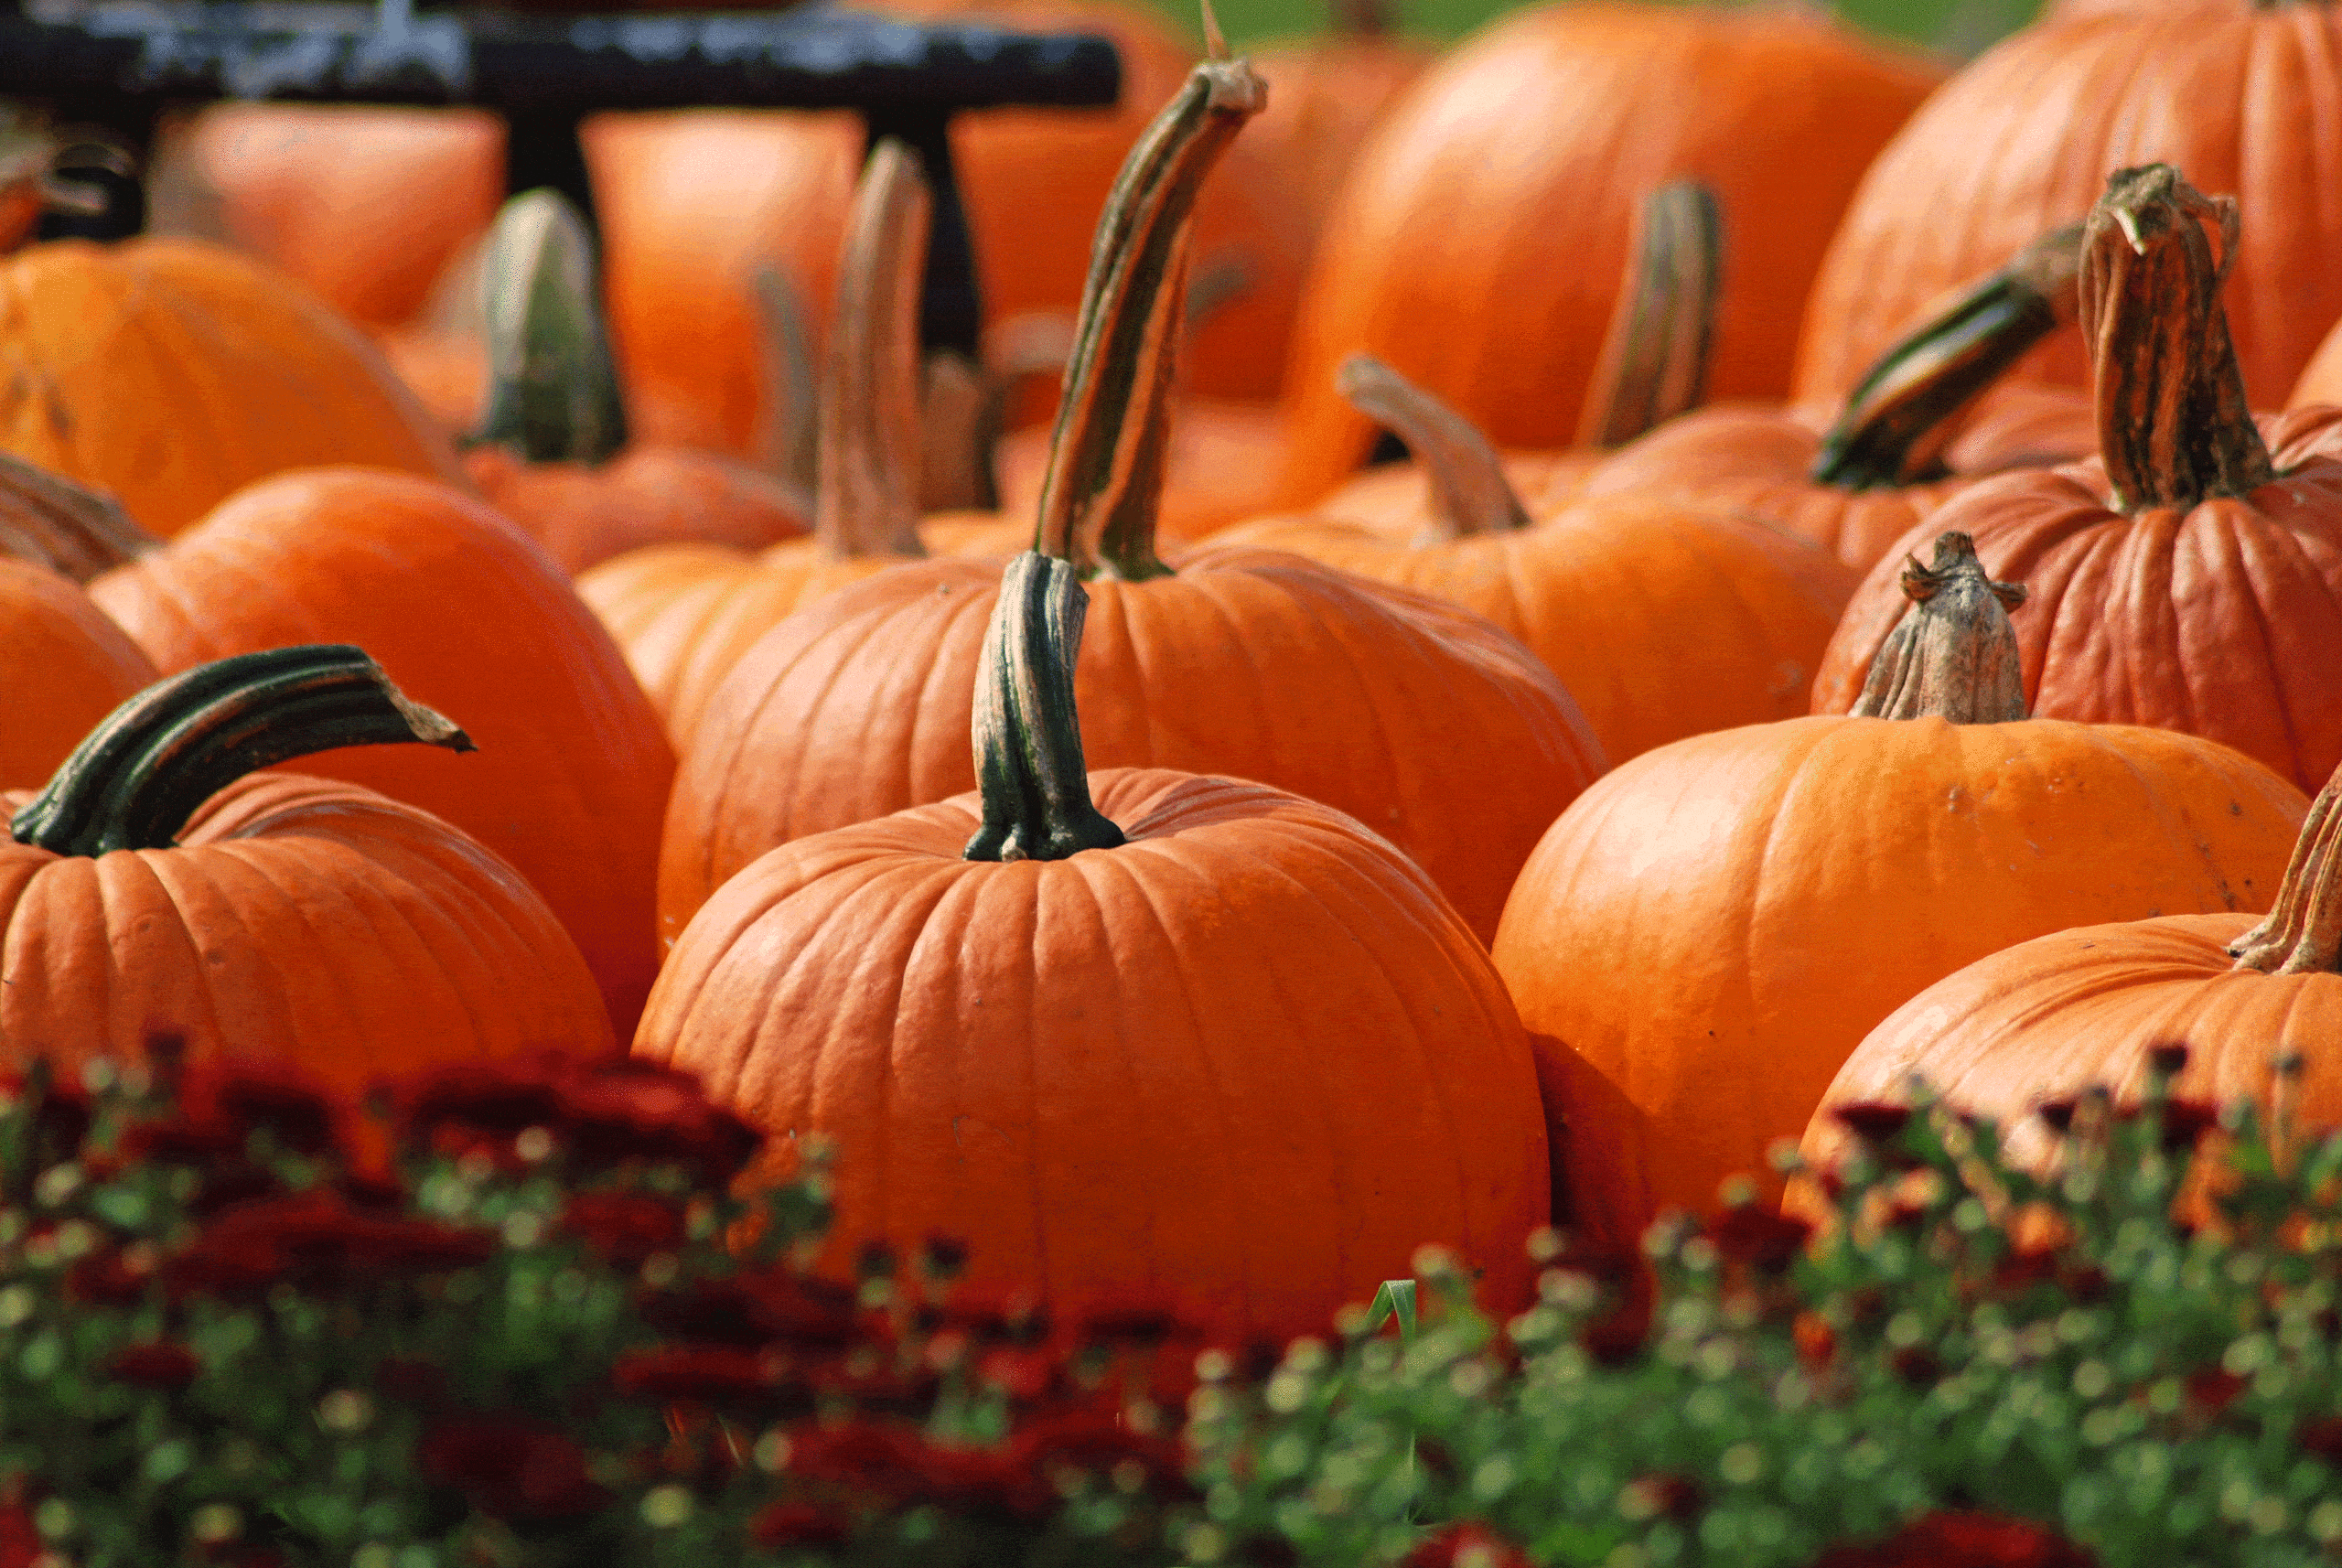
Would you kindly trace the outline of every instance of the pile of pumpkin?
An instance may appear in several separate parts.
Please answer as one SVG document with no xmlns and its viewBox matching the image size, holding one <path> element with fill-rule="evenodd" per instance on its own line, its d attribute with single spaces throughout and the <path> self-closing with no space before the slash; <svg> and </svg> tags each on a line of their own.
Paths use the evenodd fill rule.
<svg viewBox="0 0 2342 1568">
<path fill-rule="evenodd" d="M 156 170 L 156 206 L 268 252 L 307 285 L 211 242 L 25 244 L 1 265 L 0 784 L 26 789 L 0 857 L 0 1037 L 10 1058 L 123 1053 L 160 1030 L 199 1050 L 264 1049 L 344 1092 L 392 1069 L 563 1042 L 684 1064 L 768 1133 L 767 1179 L 818 1138 L 841 1144 L 836 1267 L 865 1239 L 966 1238 L 979 1282 L 1068 1301 L 1142 1284 L 1230 1333 L 1308 1331 L 1435 1240 L 1470 1258 L 1499 1306 L 1532 1288 L 1521 1239 L 1549 1217 L 1617 1248 L 1800 1135 L 1826 1158 L 1832 1103 L 1893 1098 L 1910 1072 L 2004 1121 L 2094 1081 L 2135 1089 L 2150 1046 L 2185 1037 L 2189 1096 L 2254 1093 L 2274 1052 L 2309 1052 L 2295 1115 L 2342 1122 L 2342 805 L 2315 790 L 2342 765 L 2342 340 L 2332 81 L 2342 10 L 2326 0 L 2073 0 L 1953 75 L 1803 11 L 1572 3 L 1523 9 L 1441 59 L 1379 33 L 1193 66 L 1155 24 L 1101 0 L 1007 0 L 1004 20 L 1112 32 L 1128 65 L 1116 116 L 971 115 L 956 152 L 994 319 L 981 362 L 918 341 L 929 190 L 916 155 L 822 115 L 616 115 L 589 128 L 607 274 L 575 214 L 542 192 L 493 209 L 496 128 L 470 117 L 237 108 L 194 120 Z M 55 184 L 33 156 L 1 173 L 26 212 Z M 1405 453 L 1362 470 L 1382 429 Z"/>
</svg>

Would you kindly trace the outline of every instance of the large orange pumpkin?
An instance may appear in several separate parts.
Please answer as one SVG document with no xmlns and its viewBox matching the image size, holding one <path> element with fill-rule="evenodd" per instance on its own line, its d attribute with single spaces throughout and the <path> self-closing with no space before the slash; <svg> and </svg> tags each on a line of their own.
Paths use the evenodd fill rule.
<svg viewBox="0 0 2342 1568">
<path fill-rule="evenodd" d="M 91 594 L 167 672 L 239 652 L 340 638 L 370 647 L 415 699 L 464 715 L 482 755 L 461 769 L 436 768 L 400 747 L 328 753 L 307 760 L 307 771 L 366 785 L 438 814 L 508 861 L 542 894 L 581 948 L 620 1027 L 629 1029 L 656 970 L 650 918 L 658 824 L 672 768 L 671 751 L 617 648 L 543 552 L 482 502 L 429 480 L 378 470 L 342 468 L 292 473 L 244 489 L 176 540 L 95 580 Z"/>
<path fill-rule="evenodd" d="M 2342 679 L 2331 653 L 2342 645 L 2342 408 L 2305 409 L 2257 424 L 2248 413 L 2220 304 L 2220 281 L 2231 257 L 2242 265 L 2233 204 L 2202 198 L 2165 165 L 2116 173 L 2092 217 L 2084 261 L 2082 324 L 2092 343 L 2101 456 L 2086 464 L 2007 475 L 1969 489 L 1923 525 L 1971 532 L 1991 571 L 2025 579 L 2036 598 L 2019 628 L 2028 697 L 2039 716 L 2164 725 L 2224 741 L 2310 789 L 2342 763 Z M 1895 617 L 1893 584 L 1883 563 L 1858 590 L 1815 682 L 1815 712 L 1844 712 Z"/>
<path fill-rule="evenodd" d="M 1348 811 L 1418 859 L 1477 932 L 1490 932 L 1513 872 L 1538 832 L 1602 767 L 1599 748 L 1565 689 L 1520 642 L 1466 611 L 1273 551 L 1201 551 L 1173 570 L 1155 554 L 1154 519 L 1179 313 L 1178 251 L 1187 205 L 1213 157 L 1260 103 L 1260 81 L 1241 60 L 1202 64 L 1134 151 L 1101 226 L 1036 538 L 1045 553 L 1071 560 L 1091 578 L 1098 615 L 1080 673 L 1086 747 L 1104 766 L 1166 767 L 1252 778 Z M 895 567 L 789 618 L 741 657 L 691 732 L 670 804 L 661 872 L 661 925 L 669 937 L 736 869 L 779 843 L 958 794 L 973 783 L 964 746 L 975 658 L 997 585 L 995 570 L 948 558 Z"/>
<path fill-rule="evenodd" d="M 452 1060 L 558 1046 L 607 1049 L 611 1031 L 592 978 L 553 914 L 511 868 L 442 822 L 405 804 L 341 782 L 254 769 L 323 749 L 414 742 L 466 750 L 463 731 L 400 694 L 356 648 L 295 646 L 198 666 L 148 690 L 104 722 L 38 796 L 8 795 L 13 833 L 0 847 L 0 1056 L 16 1068 L 40 1055 L 67 1069 L 97 1058 L 136 1057 L 155 1036 L 177 1036 L 194 1060 L 232 1054 L 281 1059 L 325 1087 L 354 1097 L 375 1077 Z M 457 773 L 469 763 L 438 756 L 435 766 Z"/>
<path fill-rule="evenodd" d="M 783 1176 L 816 1135 L 840 1150 L 827 1266 L 843 1273 L 869 1238 L 908 1250 L 938 1231 L 967 1240 L 972 1285 L 1038 1294 L 1068 1319 L 1098 1300 L 1148 1290 L 1225 1340 L 1324 1330 L 1338 1306 L 1367 1298 L 1426 1241 L 1449 1244 L 1482 1273 L 1481 1299 L 1501 1312 L 1526 1303 L 1531 1279 L 1522 1243 L 1547 1214 L 1550 1170 L 1528 1043 L 1484 950 L 1426 877 L 1382 838 L 1326 806 L 1251 782 L 1152 770 L 1085 770 L 1072 696 L 1084 598 L 1069 563 L 1025 553 L 997 593 L 983 660 L 972 669 L 983 790 L 785 844 L 741 869 L 681 933 L 636 1037 L 636 1052 L 697 1072 L 712 1094 L 773 1135 L 758 1176 Z"/>
<path fill-rule="evenodd" d="M 1555 447 L 1578 431 L 1582 397 L 1612 313 L 1638 202 L 1670 178 L 1694 177 L 1713 188 L 1731 227 L 1731 253 L 1709 390 L 1719 399 L 1782 395 L 1807 285 L 1864 165 L 1934 84 L 1929 65 L 1859 40 L 1814 14 L 1790 6 L 1721 7 L 1601 3 L 1534 5 L 1506 16 L 1420 78 L 1386 116 L 1354 166 L 1323 232 L 1304 295 L 1290 380 L 1294 415 L 1284 499 L 1305 504 L 1344 478 L 1367 454 L 1373 429 L 1334 392 L 1336 366 L 1354 351 L 1372 353 L 1454 404 L 1504 447 Z"/>
<path fill-rule="evenodd" d="M 374 465 L 462 483 L 449 443 L 360 334 L 287 278 L 231 252 L 197 242 L 146 238 L 110 248 L 75 240 L 36 245 L 0 263 L 0 448 L 85 485 L 113 492 L 143 527 L 166 536 L 179 532 L 239 487 L 292 467 L 341 463 Z"/>
<path fill-rule="evenodd" d="M 2342 1035 L 2342 774 L 2315 801 L 2269 916 L 2178 914 L 2120 924 L 2090 925 L 2041 937 L 1979 960 L 1922 992 L 1872 1030 L 1840 1070 L 1803 1141 L 1809 1160 L 1827 1165 L 1845 1141 L 1828 1108 L 1859 1101 L 1894 1101 L 1915 1072 L 1960 1110 L 1993 1117 L 2006 1131 L 2009 1154 L 2030 1163 L 2047 1158 L 2049 1128 L 2026 1114 L 2040 1101 L 2069 1098 L 2100 1084 L 2124 1100 L 2137 1095 L 2151 1073 L 2150 1052 L 2176 1044 L 2188 1047 L 2176 1092 L 2224 1103 L 2269 1098 L 2272 1065 L 2297 1055 L 2298 1069 L 2286 1069 L 2287 1112 L 2295 1129 L 2315 1133 L 2342 1126 L 2342 1066 L 2331 1047 Z"/>
<path fill-rule="evenodd" d="M 2086 215 L 2110 170 L 2157 161 L 2180 166 L 2201 189 L 2237 193 L 2248 224 L 2231 271 L 2231 323 L 2247 387 L 2272 402 L 2294 383 L 2320 337 L 2342 312 L 2342 274 L 2330 265 L 2334 188 L 2342 178 L 2342 79 L 2333 65 L 2342 43 L 2342 8 L 2326 0 L 2276 5 L 2215 0 L 2208 4 L 2155 5 L 2036 24 L 1999 43 L 1945 85 L 1876 157 L 1831 243 L 1805 317 L 1795 386 L 1801 403 L 1841 397 L 1872 359 L 1932 296 L 1989 268 L 2032 235 Z M 2079 388 L 2092 375 L 2079 342 L 2052 342 L 2015 374 Z"/>
<path fill-rule="evenodd" d="M 1859 716 L 1806 717 L 1696 736 L 1646 753 L 1598 781 L 1553 824 L 1520 875 L 1491 950 L 1541 1050 L 1573 1223 L 1616 1243 L 1630 1243 L 1658 1209 L 1710 1205 L 1723 1179 L 1744 1173 L 1764 1178 L 1767 1144 L 1799 1133 L 1842 1062 L 1870 1029 L 1923 987 L 1986 953 L 2070 925 L 2159 914 L 2260 909 L 2273 894 L 2305 801 L 2290 784 L 2229 747 L 2167 731 L 2024 717 L 2013 631 L 2000 601 L 2021 591 L 1987 582 L 1967 540 L 1945 534 L 1931 567 L 1906 567 L 1911 609 L 1873 671 Z"/>
<path fill-rule="evenodd" d="M 152 664 L 130 639 L 70 581 L 38 565 L 0 557 L 0 684 L 9 694 L 5 715 L 0 715 L 0 789 L 35 787 L 48 777 L 98 720 L 156 678 Z"/>
</svg>

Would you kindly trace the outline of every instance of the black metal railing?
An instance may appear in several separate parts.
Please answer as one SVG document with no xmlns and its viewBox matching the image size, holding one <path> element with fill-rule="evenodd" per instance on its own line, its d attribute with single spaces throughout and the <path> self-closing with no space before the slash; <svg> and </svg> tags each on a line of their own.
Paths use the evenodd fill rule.
<svg viewBox="0 0 2342 1568">
<path fill-rule="evenodd" d="M 474 8 L 413 10 L 401 0 L 373 5 L 285 0 L 0 0 L 0 96 L 45 105 L 59 120 L 102 127 L 143 156 L 165 109 L 224 100 L 486 107 L 506 117 L 508 189 L 556 187 L 591 218 L 594 203 L 577 134 L 583 117 L 597 112 L 709 106 L 857 109 L 871 137 L 900 136 L 921 153 L 935 193 L 921 333 L 929 345 L 975 352 L 982 298 L 948 143 L 951 116 L 963 110 L 1006 106 L 1111 106 L 1120 94 L 1120 59 L 1108 38 L 1080 33 L 1023 33 L 966 23 L 899 21 L 814 0 L 768 12 L 523 14 Z M 107 214 L 81 231 L 124 235 L 144 227 L 144 206 L 135 181 L 117 181 Z"/>
</svg>

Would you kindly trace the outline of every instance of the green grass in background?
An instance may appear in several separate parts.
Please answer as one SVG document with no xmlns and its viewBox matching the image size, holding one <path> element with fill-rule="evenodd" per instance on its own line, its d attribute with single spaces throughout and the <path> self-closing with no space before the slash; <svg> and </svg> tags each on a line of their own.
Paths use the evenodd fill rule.
<svg viewBox="0 0 2342 1568">
<path fill-rule="evenodd" d="M 2029 18 L 2036 0 L 1842 0 L 1835 9 L 1853 25 L 1966 58 Z M 1240 45 L 1322 31 L 1328 10 L 1322 0 L 1218 0 L 1219 16 L 1230 39 Z M 1508 0 L 1391 0 L 1405 29 L 1448 39 L 1459 37 L 1512 6 Z M 1186 0 L 1155 0 L 1192 35 L 1197 32 L 1196 7 Z"/>
</svg>

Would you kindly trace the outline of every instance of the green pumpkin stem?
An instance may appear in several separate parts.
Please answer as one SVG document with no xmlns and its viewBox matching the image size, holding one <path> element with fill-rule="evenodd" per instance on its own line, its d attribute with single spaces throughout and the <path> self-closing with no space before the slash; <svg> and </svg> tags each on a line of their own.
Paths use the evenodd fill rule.
<svg viewBox="0 0 2342 1568">
<path fill-rule="evenodd" d="M 1884 352 L 1848 395 L 1842 413 L 1824 437 L 1809 477 L 1816 482 L 1851 490 L 1888 488 L 1918 482 L 1940 473 L 1940 456 L 1962 413 L 2042 338 L 2078 317 L 2082 224 L 2069 224 L 2036 239 L 1997 271 L 1959 294 Z"/>
<path fill-rule="evenodd" d="M 114 499 L 10 455 L 0 454 L 0 556 L 42 565 L 82 585 L 160 547 L 161 542 L 133 521 Z"/>
<path fill-rule="evenodd" d="M 2117 170 L 2087 222 L 2082 247 L 2079 312 L 2090 355 L 2100 448 L 2117 508 L 2130 513 L 2162 507 L 2188 508 L 2208 498 L 2244 494 L 2275 478 L 2274 466 L 2251 416 L 2219 293 L 2239 242 L 2237 208 L 2231 197 L 2208 198 L 2188 186 L 2170 165 Z"/>
<path fill-rule="evenodd" d="M 2236 961 L 2233 968 L 2271 974 L 2342 972 L 2342 769 L 2338 769 L 2312 804 L 2268 918 L 2239 938 L 2227 950 Z"/>
<path fill-rule="evenodd" d="M 1204 178 L 1248 119 L 1266 105 L 1267 85 L 1245 60 L 1213 58 L 1195 66 L 1184 87 L 1132 148 L 1101 213 L 1078 317 L 1038 510 L 1035 549 L 1072 562 L 1084 576 L 1099 574 L 1134 580 L 1168 574 L 1155 550 L 1155 510 L 1159 501 L 1160 465 L 1168 421 L 1171 374 L 1183 319 L 1180 293 L 1187 219 Z M 1207 10 L 1207 34 L 1217 30 Z"/>
<path fill-rule="evenodd" d="M 757 268 L 751 282 L 757 318 L 762 413 L 754 446 L 761 468 L 799 487 L 809 498 L 817 492 L 818 395 L 810 335 L 800 295 L 781 268 L 768 264 Z"/>
<path fill-rule="evenodd" d="M 1606 449 L 1624 444 L 1703 402 L 1723 283 L 1724 237 L 1721 209 L 1712 190 L 1695 180 L 1676 180 L 1652 190 L 1641 204 L 1627 276 L 1588 389 L 1577 437 L 1579 446 Z"/>
<path fill-rule="evenodd" d="M 1126 842 L 1121 829 L 1097 811 L 1089 790 L 1074 695 L 1074 672 L 1089 597 L 1071 562 L 1027 551 L 1008 564 L 981 656 L 972 734 L 981 795 L 983 824 L 963 851 L 963 858 L 979 861 L 1055 860 Z"/>
<path fill-rule="evenodd" d="M 2018 645 L 2008 616 L 2027 596 L 2022 585 L 1991 581 L 1968 534 L 1950 531 L 1937 539 L 1931 563 L 1925 565 L 1908 556 L 1900 582 L 1910 606 L 1874 660 L 1853 715 L 1899 719 L 1938 716 L 1954 724 L 1975 725 L 2021 721 L 2027 716 Z"/>
<path fill-rule="evenodd" d="M 848 217 L 822 388 L 814 533 L 822 553 L 833 559 L 882 555 L 924 556 L 918 530 L 923 366 L 918 338 L 922 269 L 933 199 L 917 154 L 907 143 L 886 137 L 873 149 L 857 185 Z"/>
<path fill-rule="evenodd" d="M 504 446 L 530 463 L 605 463 L 627 446 L 628 430 L 619 380 L 602 316 L 593 242 L 574 205 L 553 189 L 539 188 L 507 200 L 491 228 L 483 262 L 483 301 L 490 380 L 486 407 L 473 442 Z"/>
<path fill-rule="evenodd" d="M 1481 430 L 1462 413 L 1374 357 L 1360 352 L 1346 359 L 1336 374 L 1339 392 L 1359 411 L 1400 436 L 1423 469 L 1429 488 L 1433 516 L 1427 533 L 1434 540 L 1525 529 L 1531 523 L 1526 510 L 1506 474 L 1499 453 Z"/>
<path fill-rule="evenodd" d="M 363 650 L 348 645 L 306 645 L 241 655 L 203 664 L 154 684 L 116 709 L 72 753 L 44 789 L 13 816 L 14 839 L 60 855 L 98 856 L 115 850 L 168 848 L 192 814 L 219 789 L 251 772 L 314 753 L 351 746 L 422 743 L 462 752 L 475 749 L 465 733 L 441 715 L 404 697 Z"/>
</svg>

